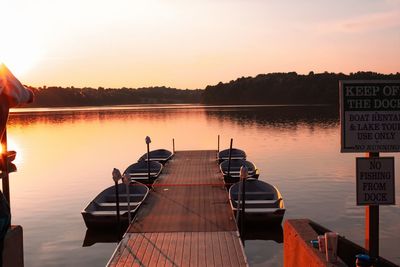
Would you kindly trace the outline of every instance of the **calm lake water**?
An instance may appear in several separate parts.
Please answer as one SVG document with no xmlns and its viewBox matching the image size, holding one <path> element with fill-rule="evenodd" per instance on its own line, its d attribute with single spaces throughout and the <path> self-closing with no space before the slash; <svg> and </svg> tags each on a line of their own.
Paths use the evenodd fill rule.
<svg viewBox="0 0 400 267">
<path fill-rule="evenodd" d="M 360 244 L 364 245 L 364 208 L 356 206 L 355 183 L 355 158 L 364 154 L 341 154 L 338 115 L 323 107 L 286 107 L 278 106 L 260 107 L 238 106 L 210 107 L 177 105 L 144 107 L 139 106 L 74 109 L 19 109 L 11 115 L 8 129 L 9 149 L 17 150 L 17 160 L 18 172 L 10 175 L 11 203 L 13 223 L 22 225 L 24 229 L 25 266 L 104 266 L 114 251 L 117 243 L 97 243 L 88 247 L 82 247 L 87 232 L 80 212 L 101 190 L 113 184 L 111 174 L 113 167 L 124 169 L 139 158 L 146 150 L 144 138 L 148 135 L 152 138 L 151 149 L 166 148 L 172 150 L 172 138 L 175 138 L 176 150 L 217 149 L 217 134 L 221 135 L 221 148 L 228 148 L 230 139 L 234 137 L 234 146 L 246 150 L 249 160 L 253 161 L 261 171 L 260 179 L 276 185 L 283 195 L 287 210 L 284 218 L 310 218 Z M 380 210 L 380 254 L 400 265 L 400 207 L 396 206 L 382 206 Z M 283 243 L 257 238 L 246 241 L 245 249 L 251 266 L 281 266 L 283 258 Z M 400 182 L 396 182 L 396 203 L 400 203 Z M 395 155 L 396 169 L 399 170 L 399 157 Z"/>
</svg>

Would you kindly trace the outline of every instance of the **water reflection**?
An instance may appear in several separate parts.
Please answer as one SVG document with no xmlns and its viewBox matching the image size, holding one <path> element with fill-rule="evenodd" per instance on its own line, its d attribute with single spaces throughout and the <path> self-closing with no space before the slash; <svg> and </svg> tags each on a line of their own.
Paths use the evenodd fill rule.
<svg viewBox="0 0 400 267">
<path fill-rule="evenodd" d="M 264 227 L 264 225 L 247 225 L 246 228 L 244 236 L 244 243 L 246 243 L 246 241 L 254 240 L 258 240 L 273 241 L 279 244 L 283 243 L 283 229 L 281 225 L 276 225 Z"/>
<path fill-rule="evenodd" d="M 121 239 L 121 232 L 117 231 L 113 231 L 109 230 L 105 231 L 106 230 L 87 229 L 85 234 L 84 239 L 82 246 L 83 247 L 87 247 L 92 246 L 97 243 L 113 243 L 118 244 L 118 243 Z"/>
<path fill-rule="evenodd" d="M 257 107 L 235 108 L 236 107 L 217 109 L 205 109 L 205 114 L 211 119 L 215 119 L 223 121 L 233 121 L 242 126 L 245 126 L 250 123 L 255 123 L 259 125 L 271 125 L 275 127 L 292 127 L 299 124 L 315 125 L 322 125 L 325 127 L 329 127 L 338 123 L 339 119 L 338 111 L 335 107 L 327 106 L 264 106 L 262 107 Z"/>
<path fill-rule="evenodd" d="M 230 137 L 234 138 L 234 145 L 245 150 L 250 161 L 254 162 L 261 171 L 260 179 L 277 186 L 284 197 L 287 208 L 285 218 L 309 218 L 361 244 L 364 237 L 364 208 L 355 205 L 355 154 L 340 154 L 340 135 L 337 112 L 328 107 L 240 107 L 234 106 L 214 107 L 194 106 L 184 108 L 175 106 L 171 108 L 108 108 L 83 110 L 75 109 L 50 110 L 40 112 L 11 114 L 8 132 L 11 150 L 17 150 L 18 172 L 11 174 L 10 182 L 13 223 L 24 225 L 24 241 L 25 261 L 27 266 L 104 266 L 115 249 L 115 243 L 96 243 L 86 240 L 91 246 L 82 248 L 82 242 L 87 233 L 80 212 L 100 191 L 113 184 L 111 172 L 114 167 L 124 169 L 135 161 L 146 151 L 145 136 L 150 135 L 152 140 L 151 149 L 164 148 L 171 150 L 174 137 L 176 150 L 217 149 L 217 136 L 221 135 L 221 148 L 228 148 Z M 254 239 L 251 233 L 247 239 L 245 249 L 251 266 L 278 266 L 282 261 L 282 245 L 277 237 L 269 237 L 256 231 Z M 400 220 L 400 210 L 399 205 L 381 208 L 381 254 L 400 264 L 396 247 L 400 239 L 398 224 Z M 400 202 L 400 183 L 396 183 L 396 201 Z M 396 160 L 396 168 L 400 168 L 400 161 Z M 102 240 L 111 241 L 111 236 Z"/>
<path fill-rule="evenodd" d="M 186 110 L 176 109 L 161 109 L 157 110 L 151 110 L 147 111 L 139 110 L 113 110 L 109 112 L 104 110 L 94 110 L 86 111 L 82 110 L 74 111 L 50 112 L 38 113 L 11 113 L 9 121 L 9 125 L 28 124 L 34 124 L 38 123 L 45 124 L 59 124 L 68 122 L 83 121 L 99 121 L 119 119 L 127 120 L 136 119 L 155 121 L 172 119 L 193 112 Z M 198 112 L 202 112 L 202 110 L 198 110 Z"/>
<path fill-rule="evenodd" d="M 291 125 L 304 124 L 314 124 L 323 125 L 323 127 L 329 127 L 339 122 L 339 115 L 336 107 L 328 106 L 223 106 L 178 106 L 173 107 L 143 108 L 136 107 L 134 109 L 127 107 L 105 109 L 101 108 L 97 109 L 92 108 L 84 109 L 46 109 L 43 111 L 33 109 L 19 110 L 10 114 L 10 124 L 29 123 L 27 124 L 40 123 L 59 123 L 83 120 L 95 120 L 122 119 L 128 120 L 133 118 L 137 118 L 149 120 L 164 120 L 195 113 L 203 113 L 211 120 L 215 119 L 225 121 L 233 121 L 243 126 L 249 123 L 256 123 L 260 125 L 271 125 L 279 127 L 286 127 Z"/>
</svg>

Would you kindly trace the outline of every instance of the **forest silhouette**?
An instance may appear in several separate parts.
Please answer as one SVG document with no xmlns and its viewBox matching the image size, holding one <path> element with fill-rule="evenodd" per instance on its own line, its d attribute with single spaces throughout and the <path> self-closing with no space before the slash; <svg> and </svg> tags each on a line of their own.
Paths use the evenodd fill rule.
<svg viewBox="0 0 400 267">
<path fill-rule="evenodd" d="M 373 72 L 360 72 L 347 74 L 339 73 L 317 73 L 311 72 L 307 75 L 302 75 L 295 72 L 279 73 L 260 74 L 255 77 L 242 77 L 226 83 L 221 82 L 216 85 L 209 85 L 205 89 L 187 90 L 166 87 L 130 88 L 123 88 L 115 89 L 99 87 L 100 88 L 48 87 L 30 88 L 34 91 L 35 101 L 27 107 L 93 106 L 108 105 L 151 104 L 177 104 L 181 103 L 218 104 L 224 105 L 229 104 L 282 104 L 286 105 L 295 104 L 322 104 L 337 107 L 339 102 L 339 90 L 338 85 L 340 80 L 400 80 L 400 73 L 392 74 L 381 74 Z"/>
</svg>

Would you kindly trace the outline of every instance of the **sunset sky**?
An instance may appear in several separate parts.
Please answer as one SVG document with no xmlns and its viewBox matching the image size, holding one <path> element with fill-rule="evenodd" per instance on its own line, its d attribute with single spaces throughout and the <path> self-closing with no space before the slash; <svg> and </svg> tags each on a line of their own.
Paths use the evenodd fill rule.
<svg viewBox="0 0 400 267">
<path fill-rule="evenodd" d="M 126 0 L 0 0 L 2 25 L 0 44 L 0 60 L 25 84 L 35 86 L 51 85 L 83 87 L 137 87 L 162 85 L 179 88 L 200 88 L 244 76 L 254 76 L 261 73 L 294 71 L 306 75 L 309 71 L 320 72 L 355 72 L 361 70 L 388 73 L 400 72 L 400 0 L 309 0 L 305 1 L 259 0 L 149 0 L 142 1 Z"/>
</svg>

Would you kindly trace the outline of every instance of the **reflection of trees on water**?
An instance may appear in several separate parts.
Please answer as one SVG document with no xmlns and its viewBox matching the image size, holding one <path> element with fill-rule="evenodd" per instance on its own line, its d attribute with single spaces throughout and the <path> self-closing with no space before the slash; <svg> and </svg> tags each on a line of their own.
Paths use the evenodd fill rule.
<svg viewBox="0 0 400 267">
<path fill-rule="evenodd" d="M 236 106 L 216 106 L 194 107 L 189 106 L 182 108 L 172 108 L 126 109 L 115 109 L 111 107 L 104 109 L 61 110 L 38 112 L 23 112 L 10 114 L 9 124 L 14 125 L 23 124 L 27 125 L 32 124 L 55 124 L 70 123 L 111 120 L 133 121 L 138 120 L 153 122 L 162 121 L 171 121 L 183 118 L 192 119 L 197 119 L 201 116 L 205 115 L 208 120 L 226 121 L 232 122 L 244 127 L 252 125 L 270 126 L 282 128 L 289 128 L 296 127 L 300 124 L 306 124 L 312 127 L 316 126 L 323 127 L 337 126 L 339 119 L 338 111 L 334 107 L 320 106 L 248 106 L 244 107 Z"/>
<path fill-rule="evenodd" d="M 87 121 L 85 122 L 93 121 L 116 120 L 142 120 L 149 121 L 172 120 L 189 114 L 193 114 L 193 112 L 203 112 L 203 109 L 157 109 L 133 110 L 129 109 L 125 110 L 117 110 L 109 108 L 111 109 L 99 110 L 68 110 L 44 112 L 20 113 L 11 113 L 9 121 L 9 125 L 18 124 L 35 124 L 39 123 L 44 124 L 52 124 L 73 123 L 81 121 Z"/>
<path fill-rule="evenodd" d="M 300 124 L 306 124 L 310 126 L 330 127 L 336 126 L 339 122 L 339 113 L 337 109 L 330 106 L 265 106 L 251 107 L 241 108 L 233 107 L 221 109 L 212 109 L 204 111 L 209 119 L 215 119 L 221 121 L 232 121 L 241 126 L 252 125 L 254 124 L 264 126 L 272 126 L 282 128 L 288 128 L 295 127 Z"/>
</svg>

